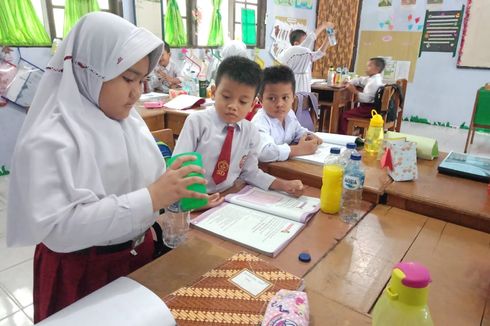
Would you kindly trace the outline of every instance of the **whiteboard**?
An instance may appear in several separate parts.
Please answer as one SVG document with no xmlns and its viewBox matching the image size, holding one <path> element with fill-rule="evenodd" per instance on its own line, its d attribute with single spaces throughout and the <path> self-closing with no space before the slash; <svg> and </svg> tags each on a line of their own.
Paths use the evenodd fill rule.
<svg viewBox="0 0 490 326">
<path fill-rule="evenodd" d="M 458 67 L 481 68 L 490 68 L 490 12 L 490 0 L 468 0 L 468 6 L 464 22 L 463 34 L 458 61 Z"/>
</svg>

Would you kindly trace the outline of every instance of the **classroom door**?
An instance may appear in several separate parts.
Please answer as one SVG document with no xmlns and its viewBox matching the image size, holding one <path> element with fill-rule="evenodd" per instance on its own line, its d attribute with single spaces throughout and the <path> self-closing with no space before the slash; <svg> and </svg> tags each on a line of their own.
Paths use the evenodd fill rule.
<svg viewBox="0 0 490 326">
<path fill-rule="evenodd" d="M 329 66 L 333 65 L 335 67 L 348 65 L 347 66 L 351 72 L 354 67 L 357 44 L 358 27 L 361 12 L 362 0 L 318 0 L 317 20 L 317 24 L 328 20 L 334 23 L 336 32 L 337 45 L 328 49 L 325 57 L 319 60 L 314 64 L 312 73 L 315 78 L 326 78 Z M 315 48 L 319 47 L 325 41 L 326 33 L 322 33 L 319 37 L 316 42 Z"/>
</svg>

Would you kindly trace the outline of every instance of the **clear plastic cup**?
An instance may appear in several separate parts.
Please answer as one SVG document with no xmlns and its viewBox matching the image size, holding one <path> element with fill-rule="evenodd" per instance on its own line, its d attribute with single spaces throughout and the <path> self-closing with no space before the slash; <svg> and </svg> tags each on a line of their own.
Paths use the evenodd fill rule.
<svg viewBox="0 0 490 326">
<path fill-rule="evenodd" d="M 169 209 L 166 209 L 163 215 L 162 228 L 163 236 L 163 240 L 166 245 L 171 248 L 175 248 L 176 247 L 185 241 L 187 233 L 189 229 L 190 217 L 190 212 L 186 211 L 173 211 Z"/>
</svg>

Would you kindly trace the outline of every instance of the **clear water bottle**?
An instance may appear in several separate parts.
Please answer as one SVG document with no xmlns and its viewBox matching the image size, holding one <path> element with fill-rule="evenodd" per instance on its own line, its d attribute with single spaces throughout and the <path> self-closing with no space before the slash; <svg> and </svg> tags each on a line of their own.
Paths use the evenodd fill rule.
<svg viewBox="0 0 490 326">
<path fill-rule="evenodd" d="M 387 286 L 378 300 L 373 310 L 372 321 L 372 326 L 390 326 L 394 325 L 405 326 L 434 326 L 427 303 L 428 299 L 428 290 L 431 279 L 428 269 L 422 265 L 416 262 L 403 262 L 397 264 L 393 270 L 391 278 Z"/>
<path fill-rule="evenodd" d="M 358 153 L 352 153 L 349 164 L 345 168 L 343 179 L 343 184 L 342 207 L 340 215 L 342 220 L 347 223 L 355 223 L 360 219 L 361 215 L 360 207 L 362 199 L 362 193 L 365 177 L 365 172 L 361 165 L 361 155 Z"/>
<path fill-rule="evenodd" d="M 336 37 L 335 35 L 335 31 L 332 27 L 328 27 L 326 30 L 328 37 L 330 47 L 331 46 L 335 46 L 337 43 Z"/>
<path fill-rule="evenodd" d="M 357 147 L 356 143 L 355 143 L 351 142 L 353 143 L 347 143 L 346 146 L 346 150 L 341 153 L 341 163 L 345 168 L 349 162 L 351 158 L 351 154 L 356 153 L 358 153 L 356 149 Z"/>
</svg>

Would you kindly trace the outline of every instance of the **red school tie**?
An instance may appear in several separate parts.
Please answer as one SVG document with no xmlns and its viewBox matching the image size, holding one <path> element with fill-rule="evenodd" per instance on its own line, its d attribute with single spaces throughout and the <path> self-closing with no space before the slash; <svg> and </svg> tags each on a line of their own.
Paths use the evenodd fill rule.
<svg viewBox="0 0 490 326">
<path fill-rule="evenodd" d="M 229 169 L 232 143 L 234 131 L 234 126 L 227 126 L 227 134 L 225 139 L 214 170 L 212 177 L 216 185 L 226 180 Z"/>
</svg>

